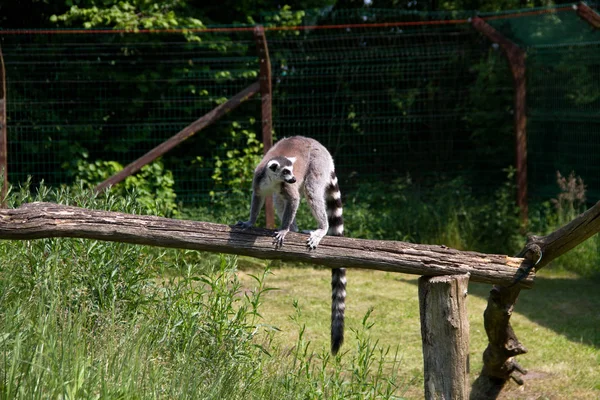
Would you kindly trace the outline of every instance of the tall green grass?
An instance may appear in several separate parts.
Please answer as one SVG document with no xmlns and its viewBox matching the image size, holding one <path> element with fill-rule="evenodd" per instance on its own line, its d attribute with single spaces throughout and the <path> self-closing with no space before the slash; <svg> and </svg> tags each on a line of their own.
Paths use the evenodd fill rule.
<svg viewBox="0 0 600 400">
<path fill-rule="evenodd" d="M 401 397 L 407 385 L 394 373 L 401 367 L 397 350 L 382 346 L 369 335 L 372 324 L 368 311 L 359 328 L 348 333 L 355 336 L 356 348 L 334 358 L 326 351 L 316 350 L 305 335 L 304 316 L 297 302 L 291 318 L 297 331 L 297 342 L 280 344 L 277 327 L 266 325 L 261 313 L 264 295 L 271 289 L 265 284 L 269 270 L 253 275 L 253 284 L 242 287 L 236 274 L 238 262 L 236 257 L 79 239 L 48 239 L 31 241 L 0 241 L 0 399 L 154 399 L 163 398 L 246 399 L 280 398 L 301 399 L 388 399 Z M 345 222 L 350 236 L 444 244 L 463 249 L 515 253 L 523 243 L 511 185 L 499 188 L 493 197 L 483 200 L 474 195 L 461 179 L 439 184 L 426 192 L 404 179 L 388 185 L 371 184 L 346 197 Z M 41 184 L 33 195 L 27 185 L 12 191 L 7 201 L 12 208 L 29 201 L 46 201 L 141 214 L 159 210 L 137 201 L 134 192 L 118 197 L 105 193 L 97 195 L 80 187 L 50 189 Z M 562 195 L 553 201 L 532 207 L 531 230 L 536 233 L 546 233 L 569 220 L 585 207 L 580 195 Z M 598 236 L 556 261 L 557 266 L 591 276 L 599 271 Z M 233 223 L 245 217 L 248 209 L 239 209 L 233 204 L 193 210 L 195 218 L 218 216 L 221 222 Z M 298 216 L 301 227 L 312 227 L 312 219 L 306 207 Z M 573 193 L 581 188 L 567 179 L 560 193 Z"/>
<path fill-rule="evenodd" d="M 266 325 L 261 316 L 262 296 L 271 289 L 264 285 L 268 270 L 256 275 L 251 288 L 242 288 L 236 274 L 237 258 L 123 244 L 79 239 L 46 239 L 31 241 L 1 241 L 0 247 L 0 399 L 138 399 L 187 398 L 210 399 L 315 398 L 392 398 L 401 390 L 392 375 L 383 372 L 388 366 L 387 350 L 380 349 L 368 336 L 369 325 L 367 317 L 363 328 L 355 333 L 361 337 L 361 346 L 356 353 L 332 359 L 328 354 L 313 354 L 309 343 L 304 340 L 300 312 L 294 316 L 298 322 L 298 343 L 285 347 L 272 345 L 278 328 Z M 148 212 L 131 196 L 116 198 L 107 194 L 97 196 L 79 187 L 51 190 L 41 185 L 34 196 L 26 186 L 11 193 L 9 204 L 14 207 L 24 202 L 46 200 L 92 208 L 118 210 L 133 213 Z"/>
</svg>

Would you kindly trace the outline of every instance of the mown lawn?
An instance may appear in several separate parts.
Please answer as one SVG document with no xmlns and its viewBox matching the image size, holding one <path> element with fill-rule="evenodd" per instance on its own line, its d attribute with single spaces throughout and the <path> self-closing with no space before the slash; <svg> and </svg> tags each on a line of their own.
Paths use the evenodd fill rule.
<svg viewBox="0 0 600 400">
<path fill-rule="evenodd" d="M 581 279 L 571 274 L 549 270 L 540 271 L 534 289 L 522 292 L 511 322 L 519 338 L 529 350 L 528 354 L 519 357 L 520 364 L 529 371 L 523 387 L 511 382 L 504 392 L 502 398 L 511 399 L 600 399 L 600 294 L 598 281 Z M 415 399 L 422 398 L 422 361 L 416 276 L 365 270 L 348 270 L 346 341 L 342 351 L 355 352 L 357 344 L 352 331 L 360 329 L 362 318 L 369 309 L 374 309 L 369 319 L 376 324 L 369 331 L 372 338 L 382 346 L 398 347 L 401 360 L 399 374 L 405 388 L 404 396 Z M 265 294 L 261 308 L 264 321 L 281 329 L 275 337 L 276 343 L 292 347 L 296 342 L 298 331 L 297 323 L 289 317 L 295 313 L 292 301 L 297 300 L 302 312 L 301 319 L 306 326 L 305 339 L 310 341 L 314 352 L 326 351 L 329 344 L 330 270 L 300 266 L 275 266 L 265 285 L 278 289 Z M 488 343 L 483 326 L 483 315 L 490 285 L 471 283 L 469 287 L 470 295 L 468 302 L 471 344 L 471 380 L 477 377 L 482 365 L 482 353 Z M 257 268 L 252 259 L 239 259 L 243 284 L 252 285 L 247 273 L 255 273 Z"/>
</svg>

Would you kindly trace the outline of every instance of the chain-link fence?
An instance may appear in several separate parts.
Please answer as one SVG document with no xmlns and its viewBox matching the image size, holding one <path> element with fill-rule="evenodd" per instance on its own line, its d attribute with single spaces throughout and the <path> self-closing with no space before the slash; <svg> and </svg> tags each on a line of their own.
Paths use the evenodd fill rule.
<svg viewBox="0 0 600 400">
<path fill-rule="evenodd" d="M 387 180 L 408 176 L 421 185 L 462 176 L 477 192 L 492 192 L 507 178 L 503 169 L 514 163 L 514 90 L 509 66 L 501 50 L 473 28 L 469 19 L 474 13 L 413 13 L 389 10 L 307 11 L 300 26 L 265 25 L 273 72 L 273 125 L 276 137 L 303 134 L 320 140 L 332 151 L 343 186 L 349 189 L 364 181 Z M 9 179 L 13 184 L 29 176 L 55 185 L 72 181 L 83 161 L 114 160 L 126 165 L 258 79 L 258 65 L 252 26 L 212 27 L 204 31 L 137 32 L 101 31 L 0 31 L 8 86 Z M 527 52 L 527 91 L 529 195 L 544 199 L 556 194 L 555 173 L 575 171 L 587 183 L 589 200 L 600 199 L 600 32 L 578 16 L 571 6 L 479 15 L 488 23 Z M 260 103 L 258 95 L 163 157 L 164 167 L 174 172 L 178 199 L 189 205 L 206 198 L 214 187 L 215 158 L 223 159 L 233 149 L 246 147 L 249 135 L 260 135 Z"/>
</svg>

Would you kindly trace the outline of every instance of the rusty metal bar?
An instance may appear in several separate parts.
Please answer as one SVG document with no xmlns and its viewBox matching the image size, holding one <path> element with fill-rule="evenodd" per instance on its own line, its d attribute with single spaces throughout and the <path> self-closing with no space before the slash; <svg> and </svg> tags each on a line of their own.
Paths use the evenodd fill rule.
<svg viewBox="0 0 600 400">
<path fill-rule="evenodd" d="M 4 60 L 1 48 L 0 49 L 0 172 L 2 175 L 2 186 L 0 189 L 0 206 L 5 209 L 6 205 L 6 198 L 8 190 L 7 158 L 7 121 L 6 108 L 7 96 L 6 77 Z"/>
<path fill-rule="evenodd" d="M 273 143 L 272 126 L 272 83 L 271 66 L 267 42 L 264 28 L 259 25 L 255 27 L 254 33 L 259 59 L 259 76 L 261 99 L 262 131 L 263 146 L 265 154 L 271 148 Z M 267 197 L 265 204 L 266 227 L 272 229 L 275 227 L 273 202 L 271 197 Z"/>
<path fill-rule="evenodd" d="M 228 100 L 200 118 L 166 141 L 162 143 L 128 165 L 122 170 L 99 184 L 94 190 L 101 191 L 110 186 L 118 183 L 138 171 L 144 166 L 150 163 L 199 131 L 213 123 L 251 97 L 259 91 L 260 87 L 259 83 L 255 82 Z"/>
<path fill-rule="evenodd" d="M 521 219 L 525 224 L 528 218 L 527 185 L 527 137 L 526 128 L 527 124 L 526 107 L 526 65 L 525 61 L 526 53 L 521 48 L 501 34 L 479 17 L 475 17 L 472 21 L 472 26 L 478 31 L 484 35 L 493 42 L 498 44 L 502 49 L 509 63 L 513 77 L 515 91 L 514 95 L 515 137 L 515 152 L 517 180 L 517 203 L 520 209 Z"/>
<path fill-rule="evenodd" d="M 578 16 L 584 20 L 596 29 L 600 29 L 600 15 L 596 12 L 584 2 L 580 2 L 579 4 L 573 6 Z"/>
</svg>

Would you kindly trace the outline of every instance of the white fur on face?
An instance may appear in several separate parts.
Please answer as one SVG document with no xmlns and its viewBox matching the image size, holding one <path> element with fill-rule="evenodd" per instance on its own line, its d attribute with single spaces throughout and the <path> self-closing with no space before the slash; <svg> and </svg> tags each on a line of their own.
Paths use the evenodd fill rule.
<svg viewBox="0 0 600 400">
<path fill-rule="evenodd" d="M 286 157 L 286 159 L 287 159 L 293 164 L 294 164 L 297 158 L 295 157 Z"/>
</svg>

